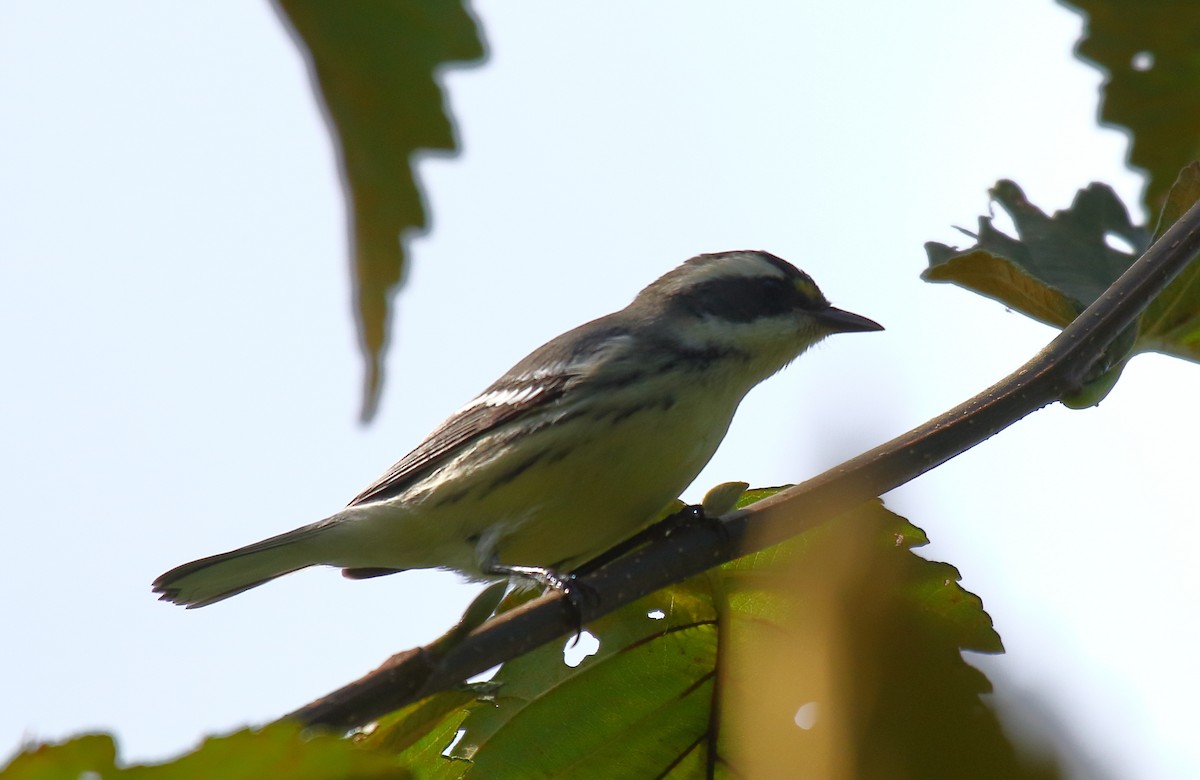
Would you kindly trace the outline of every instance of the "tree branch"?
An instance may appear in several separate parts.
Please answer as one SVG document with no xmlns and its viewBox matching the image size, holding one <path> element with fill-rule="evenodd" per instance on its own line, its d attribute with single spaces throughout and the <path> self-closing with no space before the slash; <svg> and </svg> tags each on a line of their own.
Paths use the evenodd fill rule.
<svg viewBox="0 0 1200 780">
<path fill-rule="evenodd" d="M 723 533 L 695 523 L 580 578 L 599 598 L 581 606 L 585 623 L 650 593 L 733 559 L 768 547 L 821 524 L 932 469 L 990 437 L 1029 414 L 1077 390 L 1087 381 L 1107 348 L 1200 251 L 1200 205 L 1195 204 L 1100 297 L 1032 359 L 1008 377 L 950 411 L 815 478 L 722 518 Z M 559 594 L 553 592 L 494 618 L 461 636 L 454 632 L 436 643 L 395 655 L 374 672 L 284 717 L 309 725 L 348 730 L 439 691 L 573 631 L 576 619 Z"/>
</svg>

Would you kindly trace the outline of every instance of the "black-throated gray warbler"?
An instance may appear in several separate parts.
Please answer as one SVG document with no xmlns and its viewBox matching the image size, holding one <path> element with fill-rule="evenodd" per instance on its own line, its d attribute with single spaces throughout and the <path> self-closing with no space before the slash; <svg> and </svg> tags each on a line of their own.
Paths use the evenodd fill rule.
<svg viewBox="0 0 1200 780">
<path fill-rule="evenodd" d="M 349 578 L 363 578 L 413 568 L 445 568 L 479 580 L 501 578 L 525 567 L 567 572 L 638 532 L 656 518 L 695 477 L 716 451 L 744 394 L 830 333 L 881 330 L 876 322 L 831 306 L 810 277 L 781 259 L 763 251 L 738 251 L 696 256 L 645 288 L 628 307 L 571 330 L 537 349 L 450 418 L 342 510 L 321 521 L 236 550 L 184 564 L 160 576 L 152 586 L 162 599 L 193 608 L 208 605 L 296 570 L 319 564 L 341 567 Z"/>
</svg>

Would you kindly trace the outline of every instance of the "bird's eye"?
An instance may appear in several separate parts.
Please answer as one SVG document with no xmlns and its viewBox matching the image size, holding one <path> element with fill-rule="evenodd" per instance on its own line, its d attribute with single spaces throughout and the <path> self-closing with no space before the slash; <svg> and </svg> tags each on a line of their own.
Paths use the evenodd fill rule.
<svg viewBox="0 0 1200 780">
<path fill-rule="evenodd" d="M 798 297 L 796 288 L 786 279 L 775 277 L 770 277 L 763 280 L 759 287 L 759 305 L 764 313 L 780 313 L 794 306 Z"/>
</svg>

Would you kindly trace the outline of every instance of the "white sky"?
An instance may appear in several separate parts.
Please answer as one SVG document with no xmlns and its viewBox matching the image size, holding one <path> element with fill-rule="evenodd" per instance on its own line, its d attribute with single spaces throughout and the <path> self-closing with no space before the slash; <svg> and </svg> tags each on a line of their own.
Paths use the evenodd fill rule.
<svg viewBox="0 0 1200 780">
<path fill-rule="evenodd" d="M 435 231 L 413 245 L 415 259 L 397 323 L 381 417 L 367 429 L 356 424 L 360 369 L 348 306 L 343 207 L 333 154 L 300 57 L 266 3 L 8 2 L 0 5 L 0 259 L 0 496 L 6 560 L 0 571 L 0 756 L 25 739 L 58 739 L 87 729 L 115 730 L 126 759 L 166 758 L 208 734 L 272 719 L 368 671 L 392 653 L 438 636 L 478 590 L 435 572 L 348 583 L 330 569 L 299 573 L 206 610 L 186 611 L 155 602 L 148 583 L 168 567 L 290 529 L 336 510 L 444 417 L 532 348 L 561 331 L 623 305 L 647 282 L 698 251 L 767 248 L 810 271 L 834 303 L 883 322 L 886 333 L 835 338 L 751 395 L 724 446 L 688 497 L 719 481 L 743 479 L 759 486 L 800 480 L 926 420 L 1010 372 L 1054 334 L 964 290 L 921 283 L 925 240 L 965 243 L 949 226 L 972 227 L 996 178 L 1013 177 L 1046 210 L 1067 207 L 1077 187 L 1102 179 L 1135 203 L 1142 181 L 1124 169 L 1125 138 L 1094 126 L 1099 73 L 1070 57 L 1081 20 L 1051 2 L 800 4 L 478 2 L 491 52 L 489 64 L 445 77 L 465 153 L 421 164 Z M 1195 711 L 1196 511 L 1190 500 L 1200 368 L 1159 357 L 1141 357 L 1101 408 L 1080 413 L 1051 407 L 887 498 L 934 539 L 924 554 L 956 564 L 995 620 L 1009 652 L 984 664 L 1004 691 L 1030 691 L 1094 758 L 1120 778 L 1184 778 L 1200 773 Z"/>
</svg>

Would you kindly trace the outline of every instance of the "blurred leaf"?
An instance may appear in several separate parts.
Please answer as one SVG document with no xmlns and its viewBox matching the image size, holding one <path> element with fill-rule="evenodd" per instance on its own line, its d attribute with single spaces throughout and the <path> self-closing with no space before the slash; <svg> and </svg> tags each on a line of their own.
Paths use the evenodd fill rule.
<svg viewBox="0 0 1200 780">
<path fill-rule="evenodd" d="M 1178 170 L 1200 156 L 1200 64 L 1196 43 L 1200 38 L 1200 5 L 1172 0 L 1058 0 L 1063 5 L 1085 15 L 1085 32 L 1076 49 L 1078 57 L 1095 65 L 1107 74 L 1100 114 L 1102 122 L 1129 129 L 1131 137 L 1130 163 L 1148 172 L 1145 206 L 1149 214 L 1159 213 Z"/>
<path fill-rule="evenodd" d="M 728 648 L 722 654 L 722 714 L 726 759 L 744 777 L 779 776 L 784 767 L 798 768 L 794 776 L 829 777 L 997 778 L 1053 777 L 1048 768 L 1028 766 L 1004 736 L 993 713 L 978 698 L 992 688 L 984 675 L 962 659 L 961 650 L 1000 652 L 1003 646 L 978 598 L 958 586 L 959 574 L 951 565 L 919 559 L 910 549 L 927 543 L 924 532 L 874 502 L 785 544 L 731 564 L 723 583 L 730 619 Z"/>
<path fill-rule="evenodd" d="M 911 548 L 926 542 L 923 533 L 876 502 L 796 539 L 648 596 L 586 627 L 600 641 L 598 652 L 572 668 L 563 662 L 563 645 L 549 645 L 502 666 L 494 680 L 499 686 L 490 706 L 475 708 L 463 723 L 465 734 L 453 753 L 473 762 L 466 777 L 676 778 L 781 776 L 835 777 L 834 764 L 849 776 L 1014 778 L 1055 776 L 1023 764 L 978 696 L 991 688 L 982 674 L 962 661 L 960 649 L 999 652 L 1002 645 L 977 597 L 959 588 L 957 570 L 913 556 Z M 817 702 L 816 728 L 797 726 L 803 704 Z M 746 501 L 758 500 L 775 490 L 747 493 Z"/>
<path fill-rule="evenodd" d="M 38 745 L 23 748 L 0 773 L 0 777 L 4 780 L 76 780 L 87 771 L 101 773 L 106 778 L 113 775 L 116 764 L 116 746 L 112 737 L 105 734 L 79 736 L 63 743 Z"/>
<path fill-rule="evenodd" d="M 350 741 L 329 735 L 303 736 L 298 724 L 280 723 L 257 730 L 246 730 L 222 737 L 209 738 L 196 750 L 168 763 L 118 768 L 115 764 L 116 751 L 111 737 L 106 735 L 82 737 L 59 745 L 44 745 L 19 754 L 0 775 L 5 780 L 79 780 L 83 772 L 96 772 L 106 780 L 113 778 L 129 780 L 184 780 L 218 778 L 225 780 L 257 780 L 276 777 L 292 780 L 391 780 L 410 776 L 391 755 L 358 747 Z"/>
<path fill-rule="evenodd" d="M 382 361 L 389 331 L 391 298 L 404 276 L 406 259 L 403 238 L 428 228 L 428 219 L 413 168 L 414 154 L 421 150 L 456 151 L 454 131 L 435 77 L 448 63 L 480 62 L 485 52 L 476 23 L 462 2 L 415 3 L 398 0 L 359 0 L 353 3 L 335 3 L 316 0 L 278 0 L 308 52 L 312 71 L 340 143 L 342 168 L 352 205 L 356 310 L 361 344 L 367 365 L 362 416 L 369 420 L 376 410 L 382 382 Z"/>
</svg>

